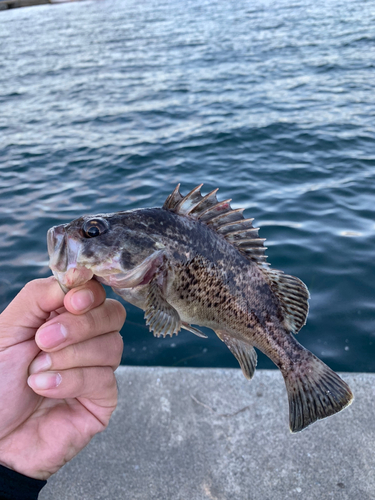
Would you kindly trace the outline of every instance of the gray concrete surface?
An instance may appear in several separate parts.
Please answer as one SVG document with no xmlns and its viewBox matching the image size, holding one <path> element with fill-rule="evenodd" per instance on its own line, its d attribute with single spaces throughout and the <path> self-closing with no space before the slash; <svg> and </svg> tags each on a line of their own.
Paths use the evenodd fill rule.
<svg viewBox="0 0 375 500">
<path fill-rule="evenodd" d="M 119 404 L 106 431 L 95 437 L 86 449 L 50 479 L 40 495 L 40 500 L 104 500 L 108 499 L 145 500 L 277 500 L 301 499 L 308 500 L 375 500 L 375 417 L 374 412 L 375 374 L 343 374 L 355 394 L 354 404 L 339 414 L 319 422 L 295 436 L 289 433 L 287 396 L 281 374 L 277 371 L 258 371 L 251 382 L 247 381 L 239 370 L 221 369 L 183 369 L 120 367 L 117 373 L 120 393 Z"/>
</svg>

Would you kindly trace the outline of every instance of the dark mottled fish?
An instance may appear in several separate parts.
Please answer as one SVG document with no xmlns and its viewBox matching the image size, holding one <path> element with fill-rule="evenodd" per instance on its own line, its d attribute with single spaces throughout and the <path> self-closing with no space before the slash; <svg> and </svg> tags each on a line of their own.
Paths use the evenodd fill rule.
<svg viewBox="0 0 375 500">
<path fill-rule="evenodd" d="M 281 371 L 285 381 L 289 399 L 291 432 L 297 432 L 319 419 L 332 415 L 350 404 L 353 397 L 349 387 L 337 374 L 297 342 L 294 336 L 305 323 L 308 310 L 309 291 L 299 279 L 268 267 L 263 240 L 258 237 L 258 229 L 253 227 L 252 220 L 243 218 L 243 209 L 232 210 L 229 199 L 218 203 L 215 190 L 202 198 L 199 186 L 183 197 L 177 187 L 161 208 L 142 209 L 103 215 L 81 217 L 68 224 L 55 227 L 48 231 L 48 245 L 51 269 L 65 291 L 81 284 L 94 277 L 102 283 L 111 286 L 122 298 L 144 310 L 146 322 L 156 337 L 176 334 L 183 328 L 201 336 L 205 336 L 191 324 L 212 328 L 237 359 L 245 376 L 252 379 L 257 361 L 255 347 L 267 355 Z"/>
</svg>

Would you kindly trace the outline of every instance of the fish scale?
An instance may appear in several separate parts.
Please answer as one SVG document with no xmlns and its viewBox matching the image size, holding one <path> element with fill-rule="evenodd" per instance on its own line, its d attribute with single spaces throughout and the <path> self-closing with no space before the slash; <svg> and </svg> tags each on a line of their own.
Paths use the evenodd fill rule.
<svg viewBox="0 0 375 500">
<path fill-rule="evenodd" d="M 132 211 L 81 217 L 67 224 L 51 228 L 48 233 L 48 245 L 51 269 L 64 290 L 80 285 L 93 276 L 102 283 L 108 285 L 125 300 L 144 310 L 146 323 L 156 337 L 177 334 L 183 328 L 199 336 L 205 336 L 195 325 L 212 328 L 236 358 L 246 378 L 251 379 L 255 371 L 257 359 L 255 348 L 259 349 L 273 361 L 283 375 L 288 395 L 291 432 L 300 431 L 315 421 L 337 413 L 352 402 L 353 396 L 347 384 L 332 370 L 297 341 L 294 336 L 307 321 L 309 292 L 301 280 L 269 267 L 265 253 L 264 239 L 259 237 L 259 229 L 252 226 L 253 219 L 244 218 L 242 209 L 231 209 L 230 200 L 217 201 L 217 188 L 203 197 L 200 192 L 202 185 L 196 187 L 187 196 L 182 196 L 178 185 L 161 208 L 138 209 Z"/>
</svg>

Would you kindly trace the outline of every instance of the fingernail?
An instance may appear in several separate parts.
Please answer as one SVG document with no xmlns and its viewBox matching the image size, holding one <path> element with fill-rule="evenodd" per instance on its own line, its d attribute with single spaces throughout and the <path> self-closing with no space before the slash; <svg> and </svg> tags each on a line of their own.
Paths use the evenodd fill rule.
<svg viewBox="0 0 375 500">
<path fill-rule="evenodd" d="M 46 353 L 42 353 L 32 362 L 29 368 L 29 373 L 32 374 L 48 370 L 51 366 L 51 357 Z"/>
<path fill-rule="evenodd" d="M 28 385 L 33 389 L 39 390 L 52 389 L 58 387 L 62 380 L 62 378 L 60 374 L 56 372 L 47 372 L 43 373 L 30 375 L 27 381 Z"/>
<path fill-rule="evenodd" d="M 57 346 L 65 340 L 67 336 L 67 330 L 62 324 L 58 323 L 53 324 L 42 328 L 37 332 L 37 341 L 38 345 L 42 348 L 52 348 Z"/>
<path fill-rule="evenodd" d="M 84 310 L 86 309 L 94 303 L 94 295 L 92 291 L 90 290 L 85 289 L 83 290 L 77 291 L 77 292 L 73 294 L 70 301 L 73 308 L 78 311 Z"/>
</svg>

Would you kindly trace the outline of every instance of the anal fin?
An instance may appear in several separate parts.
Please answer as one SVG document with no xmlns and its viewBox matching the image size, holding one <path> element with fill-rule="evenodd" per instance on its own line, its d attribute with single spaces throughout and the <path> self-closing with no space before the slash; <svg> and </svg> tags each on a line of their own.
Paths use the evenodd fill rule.
<svg viewBox="0 0 375 500">
<path fill-rule="evenodd" d="M 177 335 L 181 328 L 181 321 L 177 310 L 167 302 L 163 296 L 160 288 L 156 282 L 150 282 L 146 303 L 145 316 L 146 323 L 149 327 L 150 331 L 152 331 L 155 337 L 170 335 L 171 337 L 174 333 Z"/>
<path fill-rule="evenodd" d="M 254 374 L 257 362 L 257 355 L 254 347 L 249 344 L 242 341 L 231 336 L 227 332 L 221 331 L 216 331 L 216 333 L 222 341 L 226 344 L 229 349 L 239 362 L 241 369 L 244 375 L 247 379 L 251 380 Z"/>
</svg>

